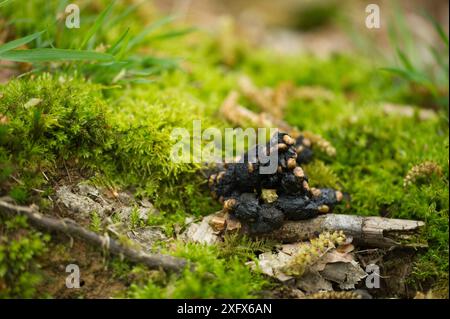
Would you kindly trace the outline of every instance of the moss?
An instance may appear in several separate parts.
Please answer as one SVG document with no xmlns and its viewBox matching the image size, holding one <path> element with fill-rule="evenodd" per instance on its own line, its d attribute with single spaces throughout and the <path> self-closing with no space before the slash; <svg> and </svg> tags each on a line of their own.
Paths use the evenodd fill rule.
<svg viewBox="0 0 450 319">
<path fill-rule="evenodd" d="M 46 245 L 50 237 L 30 229 L 27 224 L 25 217 L 15 217 L 10 219 L 1 219 L 0 228 L 0 298 L 31 298 L 36 296 L 36 291 L 37 285 L 42 281 L 42 276 L 39 271 L 40 265 L 36 262 L 36 258 L 42 255 L 47 250 Z"/>
<path fill-rule="evenodd" d="M 128 297 L 135 298 L 219 298 L 246 298 L 255 297 L 258 292 L 269 284 L 260 274 L 252 272 L 237 256 L 231 256 L 226 259 L 219 257 L 220 252 L 217 246 L 208 246 L 197 244 L 188 244 L 184 245 L 178 245 L 175 250 L 174 255 L 186 258 L 197 265 L 194 272 L 187 268 L 179 277 L 173 276 L 151 281 L 142 286 L 133 285 L 130 289 Z"/>
<path fill-rule="evenodd" d="M 170 159 L 171 141 L 170 133 L 174 127 L 185 127 L 192 130 L 192 120 L 201 117 L 201 108 L 198 104 L 186 102 L 184 97 L 156 88 L 123 96 L 121 102 L 107 107 L 109 100 L 104 97 L 101 86 L 89 83 L 77 78 L 57 78 L 47 74 L 40 77 L 11 81 L 3 89 L 3 96 L 0 100 L 0 113 L 12 120 L 2 126 L 3 131 L 1 147 L 5 158 L 2 162 L 2 166 L 13 166 L 21 179 L 9 187 L 11 196 L 23 203 L 27 200 L 26 192 L 35 187 L 42 187 L 46 182 L 41 172 L 59 173 L 53 168 L 66 163 L 91 170 L 90 175 L 101 174 L 95 179 L 101 183 L 127 188 L 134 187 L 138 196 L 148 196 L 160 209 L 175 210 L 182 213 L 189 212 L 196 214 L 207 213 L 204 207 L 214 207 L 211 201 L 192 199 L 201 197 L 201 178 L 195 174 L 199 167 L 199 164 L 175 163 Z M 26 106 L 31 99 L 39 99 L 39 103 L 33 106 Z M 186 207 L 180 207 L 179 203 L 185 201 Z"/>
<path fill-rule="evenodd" d="M 315 160 L 312 162 L 304 165 L 305 174 L 308 176 L 310 187 L 341 189 L 341 184 L 338 177 L 330 167 L 326 165 L 323 161 L 319 160 Z"/>
<path fill-rule="evenodd" d="M 198 32 L 188 39 L 164 42 L 152 41 L 152 52 L 158 50 L 170 56 L 183 58 L 183 68 L 161 72 L 153 84 L 99 85 L 94 81 L 106 82 L 105 78 L 92 77 L 92 82 L 86 81 L 81 74 L 69 73 L 63 65 L 52 75 L 24 76 L 0 87 L 0 195 L 8 194 L 21 203 L 37 202 L 45 208 L 43 197 L 51 194 L 53 185 L 42 173 L 58 178 L 64 165 L 81 170 L 95 183 L 114 188 L 128 188 L 139 196 L 148 197 L 162 212 L 148 220 L 149 225 L 163 225 L 169 235 L 175 226 L 183 223 L 186 214 L 205 215 L 217 210 L 218 206 L 210 198 L 196 164 L 176 164 L 169 160 L 170 134 L 173 127 L 185 127 L 190 131 L 193 119 L 202 119 L 202 126 L 229 127 L 216 112 L 229 91 L 238 89 L 237 80 L 242 74 L 248 75 L 257 86 L 276 86 L 287 79 L 297 86 L 309 85 L 322 86 L 335 94 L 333 99 L 289 100 L 284 119 L 298 128 L 320 134 L 333 145 L 337 152 L 335 159 L 320 153 L 316 161 L 305 167 L 313 186 L 338 188 L 352 196 L 349 207 L 336 207 L 335 212 L 422 220 L 426 222 L 425 235 L 431 248 L 419 257 L 410 280 L 417 285 L 427 282 L 435 283 L 438 289 L 448 291 L 448 199 L 448 122 L 441 118 L 424 121 L 385 115 L 381 109 L 381 101 L 408 103 L 415 89 L 403 83 L 393 82 L 389 74 L 382 72 L 363 57 L 339 54 L 323 59 L 308 55 L 281 58 L 264 50 L 250 50 L 237 39 L 232 39 L 231 53 L 225 48 L 230 34 L 226 29 L 224 37 L 214 37 L 205 32 Z M 130 297 L 248 297 L 263 286 L 262 277 L 249 273 L 242 258 L 235 258 L 224 248 L 180 244 L 176 253 L 199 263 L 199 271 L 194 273 L 185 272 L 181 277 L 160 278 L 131 289 Z M 55 24 L 39 17 L 41 13 L 47 17 L 54 17 L 54 4 L 41 0 L 29 2 L 21 12 L 8 7 L 2 8 L 2 14 L 16 21 L 8 37 L 23 36 L 54 25 L 43 40 L 56 39 L 59 47 L 75 46 L 82 40 L 83 30 L 57 30 L 62 20 Z M 120 20 L 97 35 L 96 44 L 113 43 L 129 26 L 132 34 L 153 20 L 153 7 L 147 5 L 130 14 L 126 22 Z M 430 160 L 443 168 L 441 175 L 432 175 L 421 183 L 403 187 L 403 180 L 411 167 Z M 84 21 L 92 21 L 107 1 L 89 1 L 83 12 Z M 113 10 L 113 16 L 124 11 L 126 4 L 120 3 Z M 94 218 L 92 226 L 97 229 L 101 222 Z M 213 273 L 217 280 L 212 280 L 208 273 Z M 42 196 L 33 189 L 43 190 Z M 251 247 L 247 242 L 241 247 Z"/>
</svg>

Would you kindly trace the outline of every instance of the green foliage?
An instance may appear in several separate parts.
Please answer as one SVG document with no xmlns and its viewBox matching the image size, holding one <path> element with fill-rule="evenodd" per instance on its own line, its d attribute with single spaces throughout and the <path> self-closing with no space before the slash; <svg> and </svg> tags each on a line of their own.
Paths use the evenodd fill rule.
<svg viewBox="0 0 450 319">
<path fill-rule="evenodd" d="M 9 193 L 9 196 L 17 202 L 17 203 L 22 204 L 26 203 L 26 202 L 28 198 L 28 194 L 27 190 L 24 186 L 18 185 L 12 188 Z"/>
<path fill-rule="evenodd" d="M 441 25 L 431 16 L 425 16 L 442 42 L 436 46 L 429 46 L 429 51 L 434 60 L 432 65 L 424 65 L 421 58 L 417 57 L 416 48 L 412 39 L 412 32 L 404 23 L 405 18 L 400 10 L 397 10 L 396 16 L 390 28 L 390 38 L 392 47 L 396 49 L 398 66 L 388 67 L 383 69 L 402 79 L 408 84 L 408 88 L 403 93 L 404 97 L 408 102 L 431 106 L 442 111 L 448 122 L 449 110 L 449 93 L 448 89 L 449 83 L 449 41 L 448 36 Z"/>
<path fill-rule="evenodd" d="M 77 61 L 79 62 L 59 66 L 68 70 L 75 71 L 100 83 L 138 82 L 145 83 L 149 81 L 148 77 L 162 71 L 174 68 L 178 65 L 175 60 L 140 54 L 139 49 L 142 42 L 156 42 L 188 34 L 193 29 L 160 29 L 174 19 L 166 18 L 151 22 L 141 33 L 136 31 L 143 26 L 138 24 L 139 20 L 136 11 L 143 3 L 130 6 L 116 1 L 84 1 L 81 9 L 83 22 L 79 29 L 75 28 L 71 29 L 65 27 L 65 1 L 56 1 L 36 0 L 21 5 L 21 9 L 19 13 L 13 6 L 6 5 L 0 16 L 10 21 L 11 29 L 23 37 L 9 42 L 0 46 L 0 58 L 5 60 L 34 63 L 35 71 L 50 70 L 45 62 L 58 62 Z M 29 49 L 12 50 L 26 44 L 34 48 Z M 125 17 L 134 22 L 131 27 L 128 22 L 123 22 Z M 46 30 L 36 33 L 28 34 L 36 30 Z M 103 11 L 96 12 L 98 7 L 103 7 Z M 141 21 L 144 25 L 148 21 Z"/>
<path fill-rule="evenodd" d="M 131 211 L 130 218 L 130 226 L 129 224 L 130 229 L 134 229 L 140 227 L 141 227 L 145 224 L 144 223 L 140 218 L 139 214 L 139 210 L 136 208 L 135 208 Z"/>
<path fill-rule="evenodd" d="M 327 188 L 340 189 L 340 182 L 338 177 L 329 166 L 326 165 L 323 161 L 319 160 L 315 160 L 308 164 L 304 165 L 304 169 L 308 177 L 309 182 L 310 186 L 318 188 Z"/>
<path fill-rule="evenodd" d="M 240 259 L 244 262 L 251 260 L 254 260 L 256 255 L 263 252 L 270 251 L 275 245 L 275 243 L 268 240 L 261 239 L 253 239 L 246 236 L 235 233 L 230 234 L 226 234 L 224 237 L 224 241 L 219 245 L 219 255 L 224 258 L 230 258 L 234 256 Z"/>
<path fill-rule="evenodd" d="M 257 292 L 261 290 L 268 284 L 264 278 L 259 274 L 252 272 L 237 256 L 231 256 L 226 259 L 218 257 L 220 252 L 217 246 L 208 246 L 196 244 L 188 244 L 184 245 L 178 245 L 174 255 L 183 257 L 196 264 L 196 268 L 193 272 L 187 267 L 178 278 L 174 275 L 167 278 L 162 278 L 158 280 L 149 281 L 146 285 L 142 286 L 132 285 L 129 292 L 129 297 L 134 298 L 242 298 L 247 298 L 254 297 Z"/>
<path fill-rule="evenodd" d="M 102 228 L 102 220 L 98 213 L 94 211 L 90 216 L 91 218 L 90 229 L 93 231 L 98 233 L 101 232 Z"/>
<path fill-rule="evenodd" d="M 54 163 L 57 157 L 61 156 L 67 159 L 75 154 L 81 158 L 91 158 L 101 153 L 101 149 L 108 138 L 107 124 L 105 116 L 105 103 L 101 100 L 100 87 L 92 85 L 84 85 L 83 81 L 62 77 L 57 80 L 46 73 L 38 78 L 32 78 L 22 81 L 10 81 L 3 91 L 3 96 L 0 102 L 0 112 L 11 120 L 6 125 L 6 135 L 1 146 L 8 150 L 20 160 L 26 160 L 26 163 L 18 162 L 30 167 Z"/>
<path fill-rule="evenodd" d="M 171 133 L 173 128 L 180 127 L 192 130 L 192 119 L 203 118 L 202 105 L 194 101 L 189 102 L 190 96 L 181 96 L 170 90 L 161 90 L 156 87 L 144 91 L 137 90 L 124 95 L 113 103 L 105 99 L 101 86 L 88 83 L 76 77 L 62 76 L 58 78 L 45 74 L 37 78 L 33 77 L 9 82 L 2 90 L 3 96 L 0 100 L 0 114 L 8 118 L 8 122 L 0 126 L 3 132 L 0 141 L 0 147 L 2 154 L 0 165 L 6 168 L 1 174 L 7 175 L 6 169 L 14 163 L 14 170 L 20 173 L 21 182 L 12 189 L 10 195 L 22 203 L 26 201 L 25 192 L 32 193 L 31 188 L 41 187 L 47 183 L 43 177 L 42 171 L 58 174 L 54 167 L 63 166 L 68 163 L 89 169 L 97 173 L 97 179 L 118 187 L 135 187 L 137 196 L 148 196 L 158 208 L 176 215 L 178 221 L 183 219 L 182 214 L 189 212 L 197 215 L 209 213 L 215 206 L 211 199 L 203 196 L 203 178 L 196 174 L 199 164 L 181 163 L 174 163 L 170 156 L 172 144 Z M 207 125 L 211 121 L 207 119 L 201 124 Z"/>
<path fill-rule="evenodd" d="M 31 188 L 40 187 L 45 181 L 41 171 L 54 172 L 58 164 L 70 158 L 75 161 L 82 160 L 93 163 L 108 147 L 111 137 L 105 115 L 105 103 L 101 98 L 100 86 L 87 85 L 82 81 L 63 76 L 56 80 L 47 73 L 37 78 L 32 77 L 28 79 L 11 81 L 8 85 L 2 88 L 2 97 L 0 101 L 0 113 L 8 120 L 0 125 L 0 150 L 2 155 L 0 159 L 0 167 L 5 167 L 9 172 L 8 177 L 12 172 L 21 179 L 14 178 L 18 185 L 11 185 L 10 195 L 21 203 L 25 202 L 26 193 L 31 194 Z M 7 183 L 3 183 L 0 188 L 8 191 Z"/>
<path fill-rule="evenodd" d="M 25 217 L 18 216 L 7 220 L 2 219 L 0 225 L 0 298 L 31 298 L 35 296 L 36 292 L 36 286 L 41 280 L 41 276 L 38 271 L 40 266 L 36 262 L 36 257 L 42 255 L 46 250 L 46 244 L 50 239 L 48 235 L 42 235 L 41 233 L 28 229 L 27 223 Z"/>
</svg>

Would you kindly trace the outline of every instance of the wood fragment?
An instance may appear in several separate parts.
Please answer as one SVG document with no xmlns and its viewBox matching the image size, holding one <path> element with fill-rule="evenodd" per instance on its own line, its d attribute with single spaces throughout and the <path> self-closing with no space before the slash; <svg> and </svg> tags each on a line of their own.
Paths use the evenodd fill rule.
<svg viewBox="0 0 450 319">
<path fill-rule="evenodd" d="M 407 247 L 427 247 L 427 244 L 419 240 L 420 231 L 426 224 L 421 221 L 394 219 L 379 217 L 368 217 L 338 214 L 328 214 L 319 216 L 313 219 L 294 221 L 286 221 L 282 227 L 270 233 L 263 235 L 266 237 L 288 243 L 303 241 L 313 237 L 318 233 L 326 231 L 338 231 L 342 230 L 346 235 L 352 237 L 354 243 L 364 246 L 383 247 L 392 247 L 396 246 Z"/>
<path fill-rule="evenodd" d="M 0 200 L 0 212 L 4 215 L 22 215 L 27 217 L 30 224 L 38 229 L 65 234 L 66 235 L 76 237 L 94 246 L 103 248 L 112 254 L 122 256 L 132 262 L 141 263 L 152 269 L 161 269 L 178 272 L 182 270 L 186 265 L 186 260 L 166 255 L 158 254 L 149 254 L 122 245 L 117 241 L 106 236 L 102 236 L 95 233 L 82 227 L 73 221 L 65 219 L 61 219 L 45 216 L 39 212 L 37 205 L 32 205 L 28 207 L 15 205 L 5 200 Z"/>
</svg>

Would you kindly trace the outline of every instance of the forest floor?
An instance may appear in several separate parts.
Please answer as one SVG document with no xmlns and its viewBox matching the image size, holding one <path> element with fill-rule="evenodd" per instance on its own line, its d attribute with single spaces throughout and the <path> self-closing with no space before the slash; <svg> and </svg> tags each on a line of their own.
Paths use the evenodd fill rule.
<svg viewBox="0 0 450 319">
<path fill-rule="evenodd" d="M 413 249 L 374 249 L 355 247 L 359 264 L 375 262 L 381 267 L 381 288 L 368 291 L 374 298 L 448 297 L 449 212 L 448 37 L 437 21 L 413 14 L 415 8 L 392 7 L 394 19 L 376 35 L 358 25 L 359 7 L 324 1 L 325 5 L 278 12 L 266 1 L 245 11 L 235 0 L 226 11 L 223 4 L 201 7 L 198 1 L 156 1 L 156 5 L 137 1 L 117 1 L 109 8 L 107 0 L 81 1 L 81 29 L 66 29 L 63 2 L 38 0 L 21 5 L 23 10 L 15 10 L 14 0 L 0 7 L 0 199 L 11 198 L 16 205 L 37 205 L 41 213 L 57 218 L 69 218 L 98 234 L 107 234 L 126 245 L 183 258 L 196 265 L 195 272 L 188 267 L 178 274 L 148 269 L 63 234 L 49 233 L 30 227 L 25 218 L 0 216 L 0 298 L 81 298 L 305 298 L 305 291 L 291 287 L 248 265 L 263 253 L 279 250 L 281 242 L 230 236 L 212 246 L 188 241 L 182 235 L 189 225 L 221 209 L 221 205 L 211 197 L 201 163 L 175 163 L 170 159 L 172 129 L 185 128 L 192 134 L 194 120 L 202 120 L 202 128 L 215 127 L 221 130 L 236 126 L 225 119 L 219 110 L 231 91 L 240 92 L 239 103 L 255 113 L 266 111 L 264 103 L 273 103 L 277 116 L 291 126 L 320 135 L 337 154 L 317 146 L 312 162 L 304 166 L 311 187 L 329 187 L 347 194 L 344 203 L 335 207 L 333 213 L 417 220 L 426 222 L 422 237 L 429 247 Z M 66 288 L 66 265 L 78 264 L 81 276 L 80 289 Z M 284 94 L 282 100 L 259 99 L 245 92 L 244 80 L 250 81 L 262 96 Z M 5 44 L 30 35 L 34 36 L 16 47 L 31 54 L 5 49 Z M 421 24 L 427 35 L 421 37 L 409 28 L 411 21 Z M 355 289 L 367 290 L 362 279 Z M 295 94 L 283 93 L 285 87 L 293 88 Z M 169 13 L 177 13 L 178 19 L 166 18 Z M 80 57 L 86 50 L 98 54 Z M 50 50 L 56 47 L 74 52 Z"/>
</svg>

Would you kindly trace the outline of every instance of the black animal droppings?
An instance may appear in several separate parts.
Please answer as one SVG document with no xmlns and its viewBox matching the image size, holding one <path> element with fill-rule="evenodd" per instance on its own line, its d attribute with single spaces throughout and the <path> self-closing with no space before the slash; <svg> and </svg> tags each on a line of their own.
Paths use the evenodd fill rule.
<svg viewBox="0 0 450 319">
<path fill-rule="evenodd" d="M 266 233 L 279 228 L 282 226 L 284 219 L 284 213 L 272 205 L 268 204 L 264 204 L 260 206 L 258 218 L 255 223 L 252 223 L 250 227 L 250 232 L 255 234 L 262 233 Z"/>
<path fill-rule="evenodd" d="M 314 202 L 315 202 L 319 205 L 327 205 L 331 206 L 336 205 L 339 201 L 337 198 L 336 191 L 332 189 L 320 189 L 320 193 L 322 193 L 316 198 L 314 198 Z"/>
<path fill-rule="evenodd" d="M 292 194 L 304 193 L 305 191 L 302 182 L 302 180 L 307 180 L 306 176 L 302 179 L 301 179 L 297 177 L 291 172 L 285 172 L 287 173 L 282 173 L 280 189 L 281 193 Z"/>
<path fill-rule="evenodd" d="M 250 193 L 244 193 L 239 196 L 234 207 L 234 215 L 239 219 L 245 221 L 255 222 L 258 218 L 260 206 L 256 194 Z"/>
<path fill-rule="evenodd" d="M 292 220 L 299 220 L 312 218 L 317 216 L 319 212 L 317 204 L 312 203 L 311 199 L 305 195 L 301 196 L 291 195 L 284 195 L 278 197 L 277 201 L 275 202 L 275 206 L 284 212 L 286 218 Z"/>
<path fill-rule="evenodd" d="M 297 153 L 297 162 L 299 165 L 304 164 L 310 163 L 313 157 L 313 152 L 311 148 L 309 140 L 307 140 L 304 136 L 300 135 L 296 140 L 295 147 L 295 149 Z"/>
<path fill-rule="evenodd" d="M 269 232 L 280 227 L 285 219 L 296 220 L 315 218 L 318 214 L 329 212 L 342 198 L 342 194 L 332 189 L 310 189 L 308 185 L 308 179 L 300 165 L 310 161 L 313 153 L 310 147 L 311 142 L 302 136 L 294 140 L 288 134 L 277 132 L 263 147 L 255 146 L 252 152 L 248 152 L 243 155 L 240 162 L 228 164 L 224 170 L 209 177 L 208 184 L 213 197 L 224 203 L 224 210 L 229 212 L 249 227 L 250 233 L 262 233 Z M 261 166 L 269 165 L 259 160 L 262 151 L 266 156 L 272 152 L 277 152 L 278 159 L 276 172 L 269 174 L 261 174 L 259 170 Z M 262 189 L 275 189 L 278 196 L 277 200 L 271 203 L 264 203 L 261 197 Z"/>
</svg>

